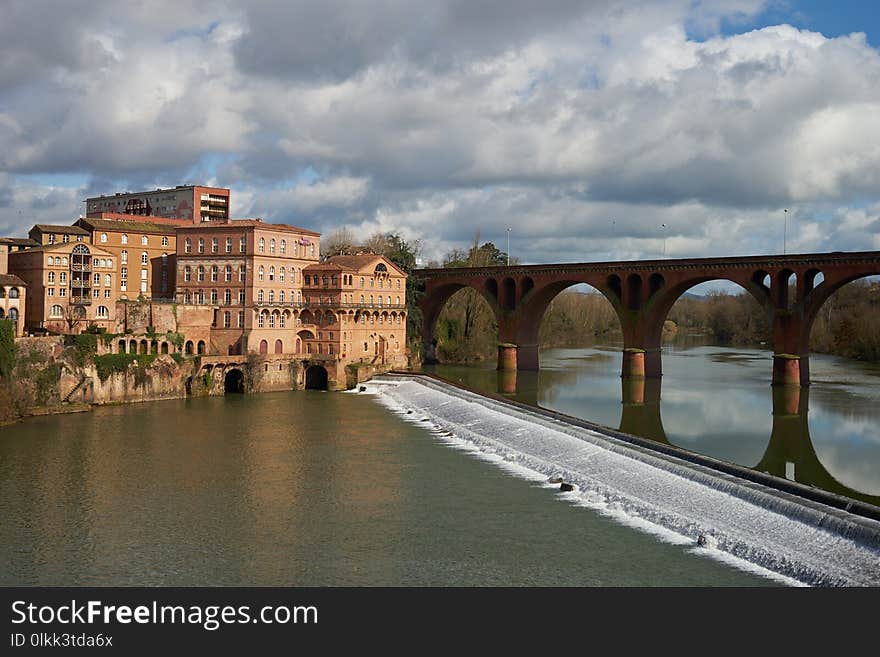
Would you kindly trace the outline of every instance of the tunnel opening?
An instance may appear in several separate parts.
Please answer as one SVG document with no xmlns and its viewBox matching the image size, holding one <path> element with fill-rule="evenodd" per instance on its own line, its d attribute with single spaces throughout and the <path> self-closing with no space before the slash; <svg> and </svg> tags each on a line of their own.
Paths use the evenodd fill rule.
<svg viewBox="0 0 880 657">
<path fill-rule="evenodd" d="M 328 375 L 327 371 L 323 366 L 317 365 L 309 366 L 305 373 L 305 385 L 306 389 L 315 390 L 328 390 Z"/>
<path fill-rule="evenodd" d="M 245 392 L 244 385 L 244 376 L 241 370 L 234 368 L 226 372 L 224 379 L 224 394 L 242 394 Z"/>
</svg>

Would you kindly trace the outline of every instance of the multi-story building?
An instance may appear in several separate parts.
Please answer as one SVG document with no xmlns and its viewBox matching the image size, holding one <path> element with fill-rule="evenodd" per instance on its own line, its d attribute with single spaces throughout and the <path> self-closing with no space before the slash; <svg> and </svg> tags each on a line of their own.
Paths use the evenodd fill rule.
<svg viewBox="0 0 880 657">
<path fill-rule="evenodd" d="M 37 242 L 28 238 L 16 238 L 0 237 L 0 274 L 8 274 L 8 253 L 38 246 Z"/>
<path fill-rule="evenodd" d="M 0 320 L 8 320 L 12 322 L 15 336 L 20 337 L 23 332 L 24 321 L 23 317 L 26 306 L 26 297 L 27 287 L 25 282 L 17 276 L 4 273 L 0 273 Z"/>
<path fill-rule="evenodd" d="M 52 245 L 60 243 L 79 242 L 87 242 L 89 234 L 86 230 L 74 225 L 70 226 L 60 225 L 36 224 L 29 232 L 29 238 L 39 245 Z"/>
<path fill-rule="evenodd" d="M 186 220 L 152 217 L 137 219 L 131 216 L 109 213 L 99 213 L 92 217 L 80 218 L 75 225 L 86 231 L 91 243 L 115 255 L 119 263 L 119 275 L 117 281 L 117 292 L 120 299 L 135 299 L 141 296 L 151 299 L 174 299 L 176 279 L 176 228 L 191 224 Z"/>
<path fill-rule="evenodd" d="M 90 324 L 112 330 L 116 318 L 118 258 L 113 253 L 84 242 L 72 242 L 45 245 L 9 254 L 10 271 L 26 283 L 29 292 L 25 309 L 25 324 L 27 329 L 63 333 L 80 332 Z"/>
<path fill-rule="evenodd" d="M 207 222 L 228 220 L 230 216 L 230 190 L 225 188 L 180 185 L 173 188 L 131 193 L 118 193 L 107 196 L 94 197 L 86 199 L 86 215 L 91 216 L 104 213 L 187 219 L 189 223 L 198 224 Z"/>
<path fill-rule="evenodd" d="M 406 274 L 384 256 L 373 254 L 363 254 L 352 256 L 336 256 L 305 268 L 302 290 L 303 306 L 298 318 L 300 326 L 297 337 L 304 342 L 306 352 L 319 355 L 338 354 L 342 360 L 404 365 L 406 360 Z"/>
<path fill-rule="evenodd" d="M 302 270 L 319 260 L 319 233 L 290 225 L 266 223 L 259 220 L 231 220 L 178 228 L 177 247 L 177 301 L 181 303 L 214 306 L 215 312 L 212 340 L 214 353 L 239 354 L 254 351 L 277 353 L 295 353 L 296 343 L 292 327 L 297 303 L 301 301 Z M 270 307 L 279 311 L 266 320 L 256 309 Z"/>
</svg>

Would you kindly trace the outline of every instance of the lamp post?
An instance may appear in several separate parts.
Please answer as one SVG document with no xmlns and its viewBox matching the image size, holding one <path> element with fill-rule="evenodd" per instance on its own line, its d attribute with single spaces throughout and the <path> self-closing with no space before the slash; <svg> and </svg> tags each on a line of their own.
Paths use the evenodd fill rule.
<svg viewBox="0 0 880 657">
<path fill-rule="evenodd" d="M 787 243 L 787 219 L 789 211 L 786 207 L 784 210 L 784 230 L 783 251 L 783 255 L 787 254 L 786 253 Z"/>
<path fill-rule="evenodd" d="M 663 230 L 663 257 L 665 260 L 667 253 L 667 235 L 666 231 L 667 225 L 664 223 L 662 223 L 661 226 Z"/>
<path fill-rule="evenodd" d="M 511 227 L 507 227 L 507 265 L 509 268 L 510 264 L 510 239 Z"/>
</svg>

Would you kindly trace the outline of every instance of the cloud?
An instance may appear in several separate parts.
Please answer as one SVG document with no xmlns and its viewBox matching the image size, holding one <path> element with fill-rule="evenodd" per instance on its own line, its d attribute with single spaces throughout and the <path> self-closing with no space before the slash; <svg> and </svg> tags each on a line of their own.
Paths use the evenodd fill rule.
<svg viewBox="0 0 880 657">
<path fill-rule="evenodd" d="M 429 258 L 470 242 L 476 231 L 500 244 L 512 225 L 512 247 L 525 262 L 655 257 L 666 247 L 671 256 L 753 253 L 781 246 L 782 207 L 792 208 L 792 248 L 818 250 L 877 244 L 880 171 L 880 54 L 859 34 L 834 38 L 784 25 L 722 36 L 719 28 L 755 16 L 768 4 L 760 0 L 709 0 L 500 2 L 428 1 L 227 2 L 163 2 L 157 4 L 12 2 L 0 30 L 0 204 L 0 223 L 21 233 L 31 216 L 70 222 L 87 194 L 197 182 L 232 187 L 234 212 L 328 230 L 344 224 L 360 232 L 384 230 L 423 240 Z M 55 21 L 43 20 L 51 7 Z"/>
</svg>

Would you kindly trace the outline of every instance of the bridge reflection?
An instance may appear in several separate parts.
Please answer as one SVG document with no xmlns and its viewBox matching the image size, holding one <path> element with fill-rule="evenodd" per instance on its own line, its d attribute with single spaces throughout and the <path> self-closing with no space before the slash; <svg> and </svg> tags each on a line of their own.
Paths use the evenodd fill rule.
<svg viewBox="0 0 880 657">
<path fill-rule="evenodd" d="M 808 419 L 809 411 L 809 388 L 794 386 L 768 386 L 772 399 L 772 428 L 767 446 L 761 459 L 751 469 L 875 505 L 880 507 L 880 496 L 868 494 L 854 489 L 837 480 L 821 462 L 812 443 Z M 643 379 L 621 378 L 621 414 L 618 430 L 664 444 L 675 445 L 669 439 L 663 425 L 661 407 L 662 379 Z M 497 372 L 497 392 L 521 402 L 543 407 L 549 400 L 540 399 L 538 377 L 513 370 Z"/>
</svg>

